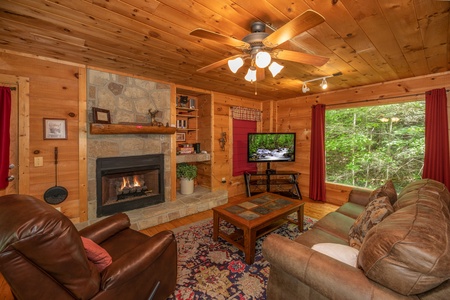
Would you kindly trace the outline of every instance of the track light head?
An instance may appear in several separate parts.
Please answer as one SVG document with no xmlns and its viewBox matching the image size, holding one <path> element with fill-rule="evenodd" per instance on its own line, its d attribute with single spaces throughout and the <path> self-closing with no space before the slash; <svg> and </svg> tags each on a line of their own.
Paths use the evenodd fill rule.
<svg viewBox="0 0 450 300">
<path fill-rule="evenodd" d="M 307 93 L 309 90 L 310 92 L 310 88 L 308 88 L 306 83 L 303 83 L 302 90 L 303 93 Z"/>
<path fill-rule="evenodd" d="M 325 76 L 323 79 L 322 77 L 322 81 L 320 85 L 324 90 L 327 89 L 328 86 L 327 83 Z"/>
</svg>

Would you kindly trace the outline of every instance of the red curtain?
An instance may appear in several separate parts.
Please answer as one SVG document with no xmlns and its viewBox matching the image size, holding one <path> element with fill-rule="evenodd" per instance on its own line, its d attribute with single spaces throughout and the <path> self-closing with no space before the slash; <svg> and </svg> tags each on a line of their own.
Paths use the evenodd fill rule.
<svg viewBox="0 0 450 300">
<path fill-rule="evenodd" d="M 257 131 L 257 122 L 255 121 L 241 120 L 233 119 L 233 176 L 238 176 L 244 174 L 245 171 L 256 171 L 257 167 L 256 163 L 248 163 L 247 158 L 248 137 L 247 136 L 249 132 L 253 133 Z"/>
<path fill-rule="evenodd" d="M 325 201 L 326 197 L 325 180 L 326 175 L 325 170 L 325 105 L 319 104 L 312 107 L 311 141 L 310 152 L 310 175 L 309 194 L 309 198 L 320 201 Z"/>
<path fill-rule="evenodd" d="M 450 174 L 449 151 L 448 125 L 447 112 L 447 98 L 445 88 L 432 90 L 426 93 L 425 110 L 425 150 L 424 165 L 422 177 L 436 180 L 442 182 L 450 189 Z"/>
<path fill-rule="evenodd" d="M 8 180 L 7 180 L 9 169 L 9 162 L 10 140 L 10 125 L 11 103 L 11 91 L 9 87 L 0 87 L 0 189 L 5 189 L 8 185 Z"/>
</svg>

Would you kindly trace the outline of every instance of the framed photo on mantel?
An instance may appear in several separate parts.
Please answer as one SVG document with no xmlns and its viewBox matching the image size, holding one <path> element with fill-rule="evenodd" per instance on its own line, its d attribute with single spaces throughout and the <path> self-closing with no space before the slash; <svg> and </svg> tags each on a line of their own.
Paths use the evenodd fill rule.
<svg viewBox="0 0 450 300">
<path fill-rule="evenodd" d="M 111 123 L 110 112 L 109 110 L 108 110 L 95 107 L 92 108 L 93 112 L 93 119 L 94 123 L 110 124 Z"/>
</svg>

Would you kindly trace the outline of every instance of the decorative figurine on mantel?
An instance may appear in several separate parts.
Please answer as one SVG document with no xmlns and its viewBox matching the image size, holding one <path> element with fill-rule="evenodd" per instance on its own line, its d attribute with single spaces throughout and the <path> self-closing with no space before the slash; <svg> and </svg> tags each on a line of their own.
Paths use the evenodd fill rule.
<svg viewBox="0 0 450 300">
<path fill-rule="evenodd" d="M 164 125 L 163 124 L 162 122 L 157 122 L 156 120 L 156 116 L 159 112 L 159 110 L 152 111 L 154 110 L 152 109 L 147 110 L 149 111 L 149 115 L 151 116 L 151 123 L 150 121 L 151 126 L 156 126 L 160 127 Z"/>
</svg>

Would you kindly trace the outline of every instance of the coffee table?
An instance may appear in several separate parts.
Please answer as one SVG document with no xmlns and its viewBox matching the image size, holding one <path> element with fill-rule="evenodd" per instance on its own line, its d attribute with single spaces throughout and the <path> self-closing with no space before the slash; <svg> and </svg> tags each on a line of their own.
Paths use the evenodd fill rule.
<svg viewBox="0 0 450 300">
<path fill-rule="evenodd" d="M 303 232 L 304 206 L 304 202 L 275 194 L 266 192 L 244 199 L 239 202 L 235 202 L 226 204 L 213 208 L 213 238 L 216 242 L 219 236 L 234 245 L 239 249 L 243 251 L 245 255 L 245 260 L 248 265 L 254 263 L 256 239 L 276 229 L 287 222 L 292 222 L 298 225 L 299 230 Z M 220 230 L 219 224 L 221 219 L 226 221 L 232 224 L 238 228 L 233 234 L 228 234 Z M 285 217 L 297 211 L 298 223 L 289 220 Z"/>
</svg>

